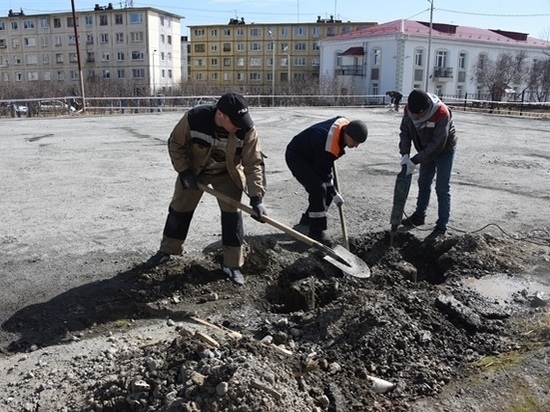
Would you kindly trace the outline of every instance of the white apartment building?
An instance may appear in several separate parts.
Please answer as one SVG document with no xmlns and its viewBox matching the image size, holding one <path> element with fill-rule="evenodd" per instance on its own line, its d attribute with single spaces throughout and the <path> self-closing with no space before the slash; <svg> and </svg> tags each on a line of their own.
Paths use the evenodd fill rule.
<svg viewBox="0 0 550 412">
<path fill-rule="evenodd" d="M 10 11 L 7 17 L 0 17 L 0 87 L 10 85 L 31 85 L 40 82 L 74 82 L 77 90 L 80 77 L 76 40 L 78 34 L 78 45 L 83 79 L 99 79 L 111 82 L 129 82 L 134 86 L 135 92 L 146 94 L 167 92 L 180 83 L 182 71 L 181 50 L 181 16 L 152 8 L 125 8 L 115 9 L 110 2 L 105 8 L 98 5 L 91 11 L 76 12 L 76 34 L 73 12 L 27 15 L 23 11 L 17 12 Z"/>
<path fill-rule="evenodd" d="M 413 89 L 423 89 L 439 95 L 470 96 L 486 92 L 479 88 L 475 80 L 475 67 L 479 54 L 484 54 L 493 61 L 502 53 L 527 52 L 529 65 L 538 59 L 547 59 L 545 52 L 550 51 L 550 42 L 530 37 L 526 34 L 496 30 L 490 30 L 437 23 L 433 23 L 430 36 L 430 23 L 407 20 L 396 20 L 360 30 L 320 40 L 321 55 L 320 66 L 320 76 L 329 79 L 338 79 L 341 89 L 355 94 L 382 95 L 391 90 L 397 90 L 406 95 Z M 520 91 L 524 85 L 510 84 L 510 88 Z"/>
</svg>

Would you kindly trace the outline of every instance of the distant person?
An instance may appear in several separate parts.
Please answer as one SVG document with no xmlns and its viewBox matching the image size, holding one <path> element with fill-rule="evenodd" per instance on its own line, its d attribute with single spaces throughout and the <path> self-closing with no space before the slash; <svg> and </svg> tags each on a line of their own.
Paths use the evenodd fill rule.
<svg viewBox="0 0 550 412">
<path fill-rule="evenodd" d="M 255 218 L 261 221 L 263 215 L 267 214 L 262 202 L 266 190 L 263 183 L 263 162 L 258 134 L 249 112 L 248 103 L 242 95 L 234 93 L 225 93 L 216 104 L 196 106 L 187 111 L 173 130 L 168 141 L 169 154 L 174 168 L 178 174 L 173 195 L 165 225 L 159 251 L 146 262 L 148 266 L 155 267 L 169 260 L 171 255 L 181 255 L 194 212 L 204 192 L 198 188 L 197 183 L 211 184 L 214 189 L 240 203 L 243 191 L 250 197 L 250 204 L 256 213 Z M 244 235 L 242 215 L 239 209 L 218 199 L 221 212 L 223 260 L 221 270 L 234 282 L 241 285 L 246 282 L 240 268 L 244 265 L 243 247 Z"/>
<path fill-rule="evenodd" d="M 399 110 L 399 105 L 401 100 L 403 96 L 400 92 L 396 91 L 390 91 L 386 92 L 386 95 L 390 97 L 390 102 L 392 109 L 396 111 L 397 113 Z"/>
<path fill-rule="evenodd" d="M 333 200 L 337 205 L 345 201 L 334 187 L 332 171 L 335 160 L 343 156 L 346 148 L 355 148 L 366 141 L 368 133 L 366 124 L 360 120 L 351 121 L 339 116 L 310 126 L 292 138 L 286 149 L 286 162 L 293 175 L 304 188 L 308 194 L 308 208 L 302 216 L 299 224 L 309 226 L 309 237 L 328 246 L 332 244 L 330 237 L 326 234 L 327 224 L 327 210 Z"/>
<path fill-rule="evenodd" d="M 429 237 L 437 237 L 445 234 L 450 216 L 451 203 L 450 186 L 450 180 L 457 139 L 450 109 L 435 95 L 419 90 L 413 90 L 408 97 L 400 127 L 399 151 L 402 156 L 400 166 L 406 165 L 408 174 L 412 173 L 417 165 L 420 164 L 418 183 L 418 195 L 415 212 L 401 223 L 406 226 L 420 226 L 425 224 L 426 212 L 429 204 L 431 191 L 431 184 L 436 176 L 435 190 L 438 202 L 438 218 L 434 229 Z M 414 145 L 417 152 L 414 156 L 410 157 L 411 145 Z"/>
</svg>

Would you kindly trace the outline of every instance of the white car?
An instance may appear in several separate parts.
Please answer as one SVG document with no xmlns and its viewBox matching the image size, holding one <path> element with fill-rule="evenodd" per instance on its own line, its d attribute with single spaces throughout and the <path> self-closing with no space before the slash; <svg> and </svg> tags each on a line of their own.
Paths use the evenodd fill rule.
<svg viewBox="0 0 550 412">
<path fill-rule="evenodd" d="M 201 97 L 203 98 L 198 99 L 196 103 L 195 102 L 195 106 L 204 105 L 213 105 L 217 104 L 217 99 L 213 98 L 205 97 Z"/>
<path fill-rule="evenodd" d="M 39 102 L 39 110 L 46 112 L 57 112 L 61 113 L 71 111 L 69 112 L 74 112 L 76 109 L 72 106 L 70 106 L 64 102 L 59 100 L 45 100 Z"/>
</svg>

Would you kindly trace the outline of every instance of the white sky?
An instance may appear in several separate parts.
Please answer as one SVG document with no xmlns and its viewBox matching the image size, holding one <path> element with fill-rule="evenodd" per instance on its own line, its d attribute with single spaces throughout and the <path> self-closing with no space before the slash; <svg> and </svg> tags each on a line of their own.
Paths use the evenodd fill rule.
<svg viewBox="0 0 550 412">
<path fill-rule="evenodd" d="M 244 18 L 246 23 L 278 23 L 315 22 L 318 16 L 329 19 L 332 14 L 336 19 L 347 21 L 369 21 L 381 23 L 399 19 L 408 19 L 430 21 L 430 0 L 295 0 L 120 0 L 112 2 L 114 9 L 120 8 L 132 1 L 135 7 L 152 7 L 168 11 L 183 16 L 182 25 L 182 35 L 188 35 L 188 26 L 208 24 L 221 24 L 228 23 L 230 18 Z M 550 40 L 550 0 L 432 0 L 434 5 L 433 21 L 489 29 L 496 29 L 522 32 L 534 37 Z M 90 0 L 2 0 L 2 4 L 7 6 L 4 12 L 6 17 L 9 9 L 19 11 L 22 7 L 25 14 L 35 14 L 49 12 L 71 11 L 73 1 L 76 11 L 92 10 L 97 2 L 101 6 L 106 6 L 110 1 Z"/>
</svg>

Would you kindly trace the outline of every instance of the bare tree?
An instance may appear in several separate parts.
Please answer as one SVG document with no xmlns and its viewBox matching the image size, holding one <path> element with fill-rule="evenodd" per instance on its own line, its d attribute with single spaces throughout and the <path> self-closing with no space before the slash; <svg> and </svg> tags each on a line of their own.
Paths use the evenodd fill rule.
<svg viewBox="0 0 550 412">
<path fill-rule="evenodd" d="M 528 72 L 528 89 L 530 92 L 530 98 L 537 101 L 542 102 L 548 101 L 550 98 L 550 58 L 546 58 L 548 59 L 535 61 Z"/>
<path fill-rule="evenodd" d="M 477 83 L 480 87 L 484 88 L 490 93 L 492 101 L 501 101 L 505 93 L 506 89 L 510 87 L 514 84 L 523 84 L 525 75 L 526 55 L 525 51 L 520 51 L 514 54 L 510 53 L 500 53 L 494 62 L 485 53 L 480 53 L 475 68 L 475 78 Z"/>
</svg>

